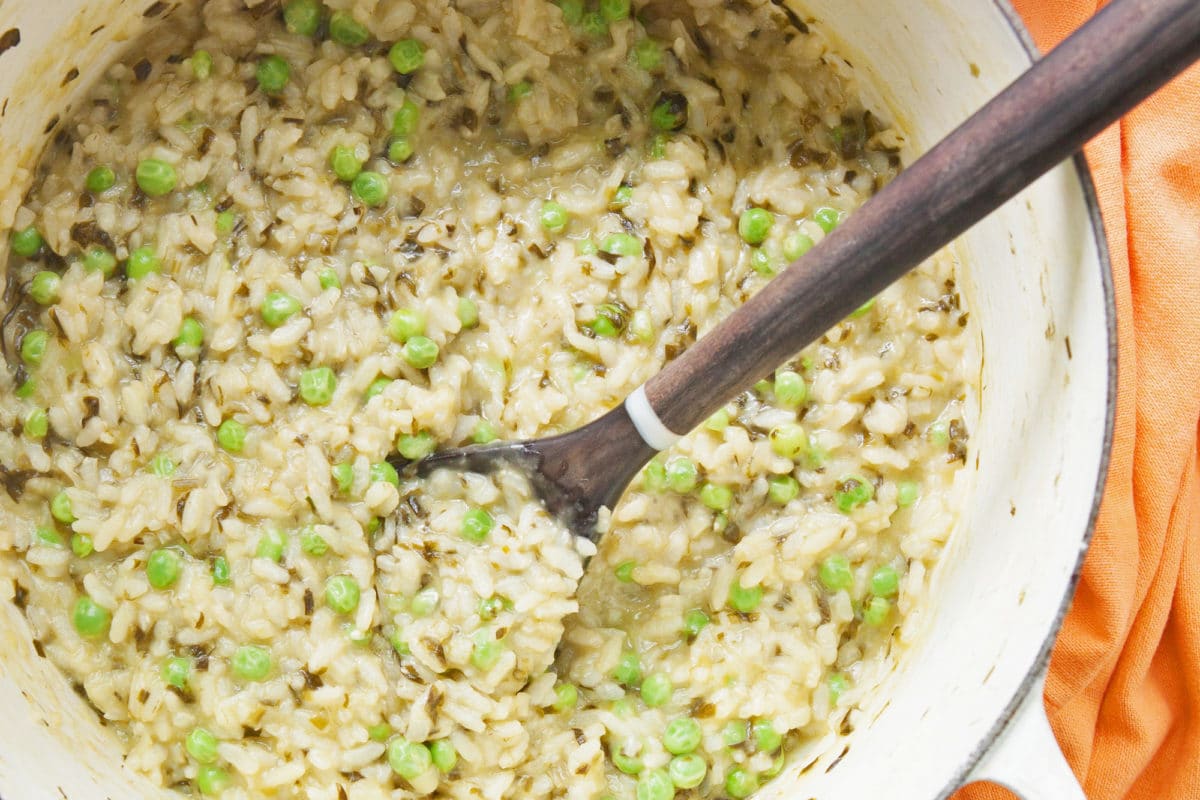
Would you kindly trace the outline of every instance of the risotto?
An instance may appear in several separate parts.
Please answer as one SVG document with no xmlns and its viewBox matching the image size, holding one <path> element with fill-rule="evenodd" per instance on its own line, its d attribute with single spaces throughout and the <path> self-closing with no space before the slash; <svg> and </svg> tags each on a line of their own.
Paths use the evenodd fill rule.
<svg viewBox="0 0 1200 800">
<path fill-rule="evenodd" d="M 11 233 L 0 389 L 0 569 L 36 643 L 124 746 L 128 766 L 183 794 L 340 800 L 431 795 L 459 798 L 741 798 L 860 722 L 857 710 L 919 631 L 931 575 L 958 512 L 976 357 L 951 258 L 943 254 L 893 286 L 648 465 L 609 515 L 598 548 L 546 514 L 519 475 L 440 472 L 418 480 L 388 463 L 463 444 L 543 436 L 577 427 L 610 408 L 826 235 L 899 170 L 902 135 L 864 108 L 851 73 L 815 25 L 771 2 L 582 0 L 211 0 L 175 9 L 103 76 L 44 157 Z"/>
</svg>

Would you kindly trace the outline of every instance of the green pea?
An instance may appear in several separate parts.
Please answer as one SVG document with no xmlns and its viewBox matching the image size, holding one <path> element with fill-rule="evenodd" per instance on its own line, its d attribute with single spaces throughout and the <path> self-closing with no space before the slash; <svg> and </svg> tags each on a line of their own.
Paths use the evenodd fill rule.
<svg viewBox="0 0 1200 800">
<path fill-rule="evenodd" d="M 639 776 L 635 790 L 635 800 L 672 800 L 675 793 L 675 787 L 667 771 L 662 769 L 650 769 L 642 772 Z"/>
<path fill-rule="evenodd" d="M 300 375 L 298 387 L 299 396 L 307 404 L 313 406 L 321 406 L 330 403 L 336 390 L 337 380 L 331 367 L 323 366 L 304 370 Z"/>
<path fill-rule="evenodd" d="M 393 731 L 392 727 L 388 723 L 384 722 L 371 726 L 367 729 L 369 738 L 373 741 L 384 742 L 392 735 Z"/>
<path fill-rule="evenodd" d="M 427 616 L 433 612 L 437 607 L 440 601 L 439 592 L 431 587 L 418 591 L 414 596 L 410 608 L 413 615 L 418 618 Z"/>
<path fill-rule="evenodd" d="M 835 494 L 835 504 L 840 511 L 847 513 L 871 500 L 873 496 L 873 488 L 871 483 L 859 476 L 849 476 L 842 479 Z"/>
<path fill-rule="evenodd" d="M 56 273 L 49 271 L 38 271 L 30 283 L 29 293 L 33 300 L 40 305 L 51 305 L 59 299 L 60 278 Z"/>
<path fill-rule="evenodd" d="M 818 208 L 814 215 L 814 220 L 826 234 L 831 233 L 840 223 L 842 219 L 842 213 L 832 208 L 826 207 Z"/>
<path fill-rule="evenodd" d="M 660 67 L 663 57 L 662 47 L 655 40 L 648 38 L 643 38 L 636 43 L 633 49 L 634 59 L 641 69 L 652 72 Z"/>
<path fill-rule="evenodd" d="M 753 245 L 761 244 L 767 237 L 774 223 L 774 217 L 768 210 L 760 208 L 749 208 L 740 215 L 738 229 L 741 238 L 748 244 Z"/>
<path fill-rule="evenodd" d="M 151 197 L 159 197 L 167 194 L 173 190 L 177 183 L 176 171 L 172 165 L 160 159 L 149 158 L 140 161 L 135 170 L 135 181 L 143 193 Z"/>
<path fill-rule="evenodd" d="M 231 784 L 232 779 L 226 770 L 216 765 L 208 764 L 199 766 L 196 776 L 196 785 L 200 794 L 207 796 L 222 794 Z"/>
<path fill-rule="evenodd" d="M 699 635 L 702 630 L 709 625 L 711 621 L 707 613 L 698 608 L 693 608 L 686 612 L 683 618 L 683 632 L 687 638 L 692 639 Z"/>
<path fill-rule="evenodd" d="M 77 516 L 73 513 L 71 499 L 65 490 L 60 490 L 52 499 L 50 503 L 50 511 L 53 518 L 58 521 L 68 526 L 77 520 Z"/>
<path fill-rule="evenodd" d="M 370 171 L 362 171 L 353 181 L 351 185 L 351 193 L 363 203 L 369 207 L 378 207 L 387 201 L 389 186 L 387 179 L 379 173 Z"/>
<path fill-rule="evenodd" d="M 410 99 L 406 99 L 402 105 L 394 114 L 392 124 L 392 133 L 397 136 L 407 137 L 416 132 L 420 118 L 420 108 Z"/>
<path fill-rule="evenodd" d="M 649 148 L 649 158 L 653 160 L 663 159 L 666 155 L 666 148 L 671 139 L 668 134 L 661 132 L 654 135 Z"/>
<path fill-rule="evenodd" d="M 629 744 L 636 744 L 636 740 L 631 740 L 623 746 L 611 748 L 610 759 L 615 767 L 621 772 L 628 775 L 635 775 L 643 771 L 644 765 L 642 760 L 638 755 L 626 753 Z M 618 716 L 624 716 L 619 713 Z"/>
<path fill-rule="evenodd" d="M 401 656 L 406 656 L 411 655 L 411 651 L 408 645 L 403 639 L 399 631 L 395 631 L 389 639 L 389 642 L 396 653 Z"/>
<path fill-rule="evenodd" d="M 217 749 L 219 742 L 215 735 L 205 728 L 198 727 L 191 730 L 185 740 L 185 748 L 188 754 L 196 761 L 201 764 L 212 764 L 218 759 Z"/>
<path fill-rule="evenodd" d="M 680 717 L 673 720 L 666 726 L 662 738 L 663 744 L 667 751 L 674 755 L 682 755 L 694 751 L 700 744 L 702 737 L 702 730 L 700 724 L 695 720 L 689 717 Z"/>
<path fill-rule="evenodd" d="M 708 765 L 700 755 L 693 753 L 673 757 L 668 766 L 668 773 L 674 786 L 680 789 L 689 789 L 697 787 L 703 782 L 707 773 Z"/>
<path fill-rule="evenodd" d="M 831 673 L 827 679 L 827 685 L 829 689 L 830 701 L 832 705 L 836 706 L 840 698 L 849 688 L 849 681 L 847 677 L 840 673 Z"/>
<path fill-rule="evenodd" d="M 797 497 L 800 491 L 800 486 L 797 480 L 791 475 L 773 475 L 768 478 L 768 497 L 774 504 L 785 505 Z"/>
<path fill-rule="evenodd" d="M 621 210 L 628 206 L 632 199 L 633 187 L 628 185 L 621 185 L 616 190 L 608 205 L 610 210 Z"/>
<path fill-rule="evenodd" d="M 20 360 L 24 361 L 28 366 L 33 367 L 39 366 L 46 355 L 46 348 L 50 341 L 50 335 L 45 331 L 37 329 L 27 332 L 20 340 Z"/>
<path fill-rule="evenodd" d="M 31 438 L 40 439 L 47 435 L 49 428 L 49 423 L 47 411 L 41 408 L 33 408 L 25 418 L 23 426 L 23 434 Z"/>
<path fill-rule="evenodd" d="M 600 13 L 607 22 L 611 23 L 623 20 L 629 18 L 631 10 L 631 5 L 630 0 L 600 0 L 599 5 Z"/>
<path fill-rule="evenodd" d="M 797 408 L 807 400 L 808 394 L 808 388 L 803 378 L 793 370 L 780 370 L 775 375 L 774 393 L 777 404 L 785 408 Z"/>
<path fill-rule="evenodd" d="M 116 257 L 108 250 L 101 246 L 97 245 L 88 249 L 83 256 L 83 264 L 85 269 L 90 272 L 100 272 L 106 276 L 110 275 L 114 272 L 117 262 Z"/>
<path fill-rule="evenodd" d="M 27 378 L 15 391 L 16 396 L 21 399 L 27 399 L 31 397 L 36 390 L 36 381 L 32 378 Z"/>
<path fill-rule="evenodd" d="M 755 248 L 751 250 L 750 261 L 752 268 L 758 273 L 765 276 L 772 276 L 777 272 L 769 254 L 762 248 Z"/>
<path fill-rule="evenodd" d="M 895 596 L 899 590 L 899 575 L 895 567 L 889 564 L 885 564 L 876 569 L 871 578 L 870 585 L 871 593 L 877 597 L 888 598 Z"/>
<path fill-rule="evenodd" d="M 329 167 L 339 179 L 345 182 L 352 182 L 362 171 L 363 163 L 357 156 L 354 148 L 342 145 L 337 145 L 331 149 L 329 156 Z"/>
<path fill-rule="evenodd" d="M 94 551 L 94 544 L 93 539 L 89 534 L 83 533 L 74 533 L 70 539 L 70 545 L 73 552 L 78 558 L 85 558 Z"/>
<path fill-rule="evenodd" d="M 795 261 L 805 255 L 814 245 L 812 238 L 802 231 L 796 230 L 791 233 L 784 239 L 783 248 L 784 257 L 787 261 L 791 262 Z"/>
<path fill-rule="evenodd" d="M 584 14 L 580 22 L 580 29 L 587 35 L 594 38 L 600 38 L 608 35 L 608 24 L 599 12 L 590 12 Z"/>
<path fill-rule="evenodd" d="M 498 662 L 505 648 L 501 642 L 493 638 L 491 632 L 485 629 L 481 629 L 474 635 L 474 642 L 470 658 L 472 665 L 481 671 L 486 672 L 493 668 Z"/>
<path fill-rule="evenodd" d="M 85 637 L 96 637 L 105 633 L 108 629 L 111 619 L 111 613 L 87 595 L 82 595 L 74 604 L 72 614 L 72 623 L 78 633 Z"/>
<path fill-rule="evenodd" d="M 796 423 L 785 423 L 771 430 L 768 436 L 772 451 L 780 456 L 794 461 L 808 451 L 809 447 L 808 437 L 803 427 Z"/>
<path fill-rule="evenodd" d="M 614 568 L 614 576 L 621 582 L 629 583 L 633 581 L 633 572 L 637 565 L 636 561 L 628 560 L 620 563 Z"/>
<path fill-rule="evenodd" d="M 153 273 L 160 273 L 162 268 L 161 262 L 153 248 L 147 246 L 138 248 L 130 252 L 125 267 L 126 277 L 131 280 L 140 280 Z"/>
<path fill-rule="evenodd" d="M 761 603 L 764 592 L 763 588 L 758 585 L 751 587 L 743 587 L 740 581 L 740 577 L 735 577 L 730 586 L 728 600 L 730 607 L 741 613 L 749 613 L 755 610 Z"/>
<path fill-rule="evenodd" d="M 215 556 L 211 562 L 211 574 L 214 585 L 228 585 L 231 581 L 230 570 L 227 559 L 223 556 Z"/>
<path fill-rule="evenodd" d="M 612 677 L 620 684 L 631 687 L 638 685 L 643 677 L 639 658 L 636 652 L 627 649 L 621 654 L 617 666 L 613 669 Z"/>
<path fill-rule="evenodd" d="M 554 0 L 555 4 L 560 8 L 565 22 L 570 25 L 579 25 L 582 21 L 584 10 L 584 5 L 583 0 Z"/>
<path fill-rule="evenodd" d="M 46 526 L 38 526 L 35 530 L 34 535 L 38 544 L 61 549 L 64 545 L 63 539 L 54 528 Z"/>
<path fill-rule="evenodd" d="M 407 363 L 418 369 L 427 369 L 437 362 L 440 347 L 431 339 L 422 335 L 410 337 L 404 345 L 403 355 Z"/>
<path fill-rule="evenodd" d="M 460 531 L 463 538 L 476 543 L 482 543 L 494 528 L 494 520 L 488 512 L 481 508 L 473 508 L 464 513 Z"/>
<path fill-rule="evenodd" d="M 877 298 L 872 298 L 867 301 L 850 314 L 850 319 L 859 318 L 867 314 L 874 307 Z"/>
<path fill-rule="evenodd" d="M 329 546 L 326 540 L 319 534 L 310 527 L 303 530 L 300 537 L 301 550 L 307 554 L 316 557 L 320 557 L 324 555 L 328 552 Z"/>
<path fill-rule="evenodd" d="M 863 622 L 869 626 L 878 627 L 884 624 L 889 616 L 892 608 L 892 602 L 884 597 L 873 597 L 867 603 L 863 611 Z"/>
<path fill-rule="evenodd" d="M 100 165 L 89 171 L 85 179 L 85 185 L 88 191 L 93 194 L 101 194 L 114 186 L 116 181 L 116 177 L 112 168 L 106 165 Z"/>
<path fill-rule="evenodd" d="M 165 660 L 160 670 L 161 679 L 168 685 L 180 689 L 184 689 L 190 680 L 193 664 L 192 660 L 187 657 L 172 656 Z"/>
<path fill-rule="evenodd" d="M 770 779 L 778 775 L 782 770 L 786 763 L 786 754 L 780 751 L 776 756 L 771 766 L 764 770 L 761 774 L 763 778 Z"/>
<path fill-rule="evenodd" d="M 644 247 L 642 240 L 634 235 L 625 233 L 614 233 L 606 236 L 600 243 L 600 250 L 611 255 L 632 257 L 642 255 Z"/>
<path fill-rule="evenodd" d="M 413 73 L 424 64 L 425 53 L 424 46 L 418 40 L 409 38 L 397 41 L 390 47 L 387 58 L 397 73 L 406 75 Z"/>
<path fill-rule="evenodd" d="M 725 793 L 735 800 L 742 800 L 757 790 L 759 784 L 757 776 L 743 768 L 735 766 L 727 772 L 725 782 Z"/>
<path fill-rule="evenodd" d="M 680 456 L 670 460 L 666 467 L 666 477 L 667 487 L 678 494 L 686 494 L 694 490 L 699 481 L 699 471 L 696 463 L 686 456 Z"/>
<path fill-rule="evenodd" d="M 650 122 L 653 128 L 662 132 L 679 130 L 686 125 L 688 118 L 688 104 L 686 99 L 683 95 L 676 93 L 667 93 L 659 96 L 650 114 Z"/>
<path fill-rule="evenodd" d="M 545 201 L 539 213 L 539 219 L 543 228 L 552 233 L 561 233 L 566 227 L 570 218 L 568 211 L 563 205 L 554 201 Z"/>
<path fill-rule="evenodd" d="M 270 651 L 264 647 L 256 645 L 242 645 L 237 648 L 231 660 L 231 668 L 234 675 L 241 680 L 258 682 L 266 678 L 272 669 L 272 659 Z"/>
<path fill-rule="evenodd" d="M 230 210 L 218 212 L 215 223 L 216 232 L 222 235 L 226 235 L 232 232 L 237 220 L 236 214 Z"/>
<path fill-rule="evenodd" d="M 183 565 L 182 557 L 176 549 L 170 548 L 158 548 L 150 554 L 145 565 L 146 575 L 151 586 L 156 589 L 165 589 L 173 585 L 178 579 L 182 571 Z"/>
<path fill-rule="evenodd" d="M 306 36 L 312 36 L 316 33 L 321 21 L 322 11 L 322 6 L 319 0 L 292 0 L 284 6 L 283 15 L 286 28 L 293 33 Z"/>
<path fill-rule="evenodd" d="M 667 674 L 655 672 L 645 677 L 640 688 L 641 697 L 646 706 L 653 708 L 665 705 L 671 698 L 674 686 Z"/>
<path fill-rule="evenodd" d="M 335 11 L 332 15 L 329 22 L 329 35 L 336 42 L 348 47 L 357 47 L 363 45 L 370 37 L 369 31 L 350 14 L 342 11 Z"/>
<path fill-rule="evenodd" d="M 34 256 L 44 246 L 44 240 L 37 228 L 31 225 L 12 234 L 11 243 L 12 250 L 18 255 L 27 258 Z"/>
<path fill-rule="evenodd" d="M 422 430 L 414 434 L 399 437 L 396 444 L 398 453 L 406 459 L 412 461 L 417 461 L 431 454 L 436 450 L 437 442 L 430 432 Z"/>
<path fill-rule="evenodd" d="M 287 544 L 286 534 L 276 529 L 268 529 L 259 539 L 256 549 L 255 557 L 267 559 L 277 563 L 282 560 Z"/>
<path fill-rule="evenodd" d="M 384 481 L 398 487 L 400 482 L 398 473 L 395 468 L 387 461 L 373 463 L 369 470 L 370 482 Z"/>
<path fill-rule="evenodd" d="M 388 332 L 391 338 L 399 343 L 403 343 L 414 336 L 423 335 L 425 331 L 425 318 L 422 312 L 412 309 L 398 309 L 391 315 L 388 325 Z"/>
<path fill-rule="evenodd" d="M 711 510 L 718 511 L 727 511 L 731 507 L 733 499 L 733 491 L 728 487 L 710 483 L 705 483 L 700 490 L 699 496 L 702 503 Z"/>
<path fill-rule="evenodd" d="M 368 387 L 364 395 L 364 403 L 385 391 L 389 385 L 393 383 L 394 379 L 384 376 L 374 379 Z"/>
<path fill-rule="evenodd" d="M 269 327 L 276 328 L 281 326 L 290 318 L 301 311 L 302 306 L 296 298 L 282 291 L 275 290 L 268 293 L 264 299 L 260 308 L 260 313 L 263 320 Z"/>
<path fill-rule="evenodd" d="M 827 557 L 821 564 L 818 571 L 818 577 L 821 583 L 827 590 L 834 592 L 851 589 L 854 582 L 854 575 L 849 561 L 846 556 L 838 554 Z"/>
<path fill-rule="evenodd" d="M 648 492 L 658 493 L 663 491 L 667 487 L 666 467 L 660 460 L 653 460 L 643 469 L 642 484 L 642 488 Z"/>
<path fill-rule="evenodd" d="M 433 760 L 430 751 L 424 744 L 411 742 L 401 736 L 390 742 L 387 749 L 387 756 L 389 764 L 396 773 L 406 780 L 412 780 L 422 775 L 433 766 Z"/>
<path fill-rule="evenodd" d="M 453 770 L 457 763 L 458 756 L 455 748 L 449 739 L 439 739 L 429 742 L 428 747 L 430 752 L 432 764 L 442 773 L 447 774 Z"/>
<path fill-rule="evenodd" d="M 245 426 L 235 419 L 230 418 L 222 422 L 217 431 L 217 441 L 222 448 L 231 453 L 240 453 L 244 447 L 247 430 Z"/>
<path fill-rule="evenodd" d="M 510 103 L 516 103 L 532 94 L 533 88 L 532 84 L 528 81 L 522 81 L 510 87 L 507 94 L 507 98 Z"/>
<path fill-rule="evenodd" d="M 201 765 L 197 771 L 196 780 L 197 788 L 202 795 L 218 795 L 231 785 L 232 781 L 227 771 L 217 765 Z"/>
<path fill-rule="evenodd" d="M 330 609 L 339 614 L 349 614 L 355 611 L 358 606 L 361 594 L 359 584 L 353 577 L 346 575 L 337 575 L 329 577 L 325 584 L 325 600 Z"/>
<path fill-rule="evenodd" d="M 189 61 L 194 77 L 199 80 L 206 80 L 211 76 L 213 65 L 213 61 L 210 53 L 205 50 L 198 50 L 194 52 Z"/>
<path fill-rule="evenodd" d="M 907 507 L 911 506 L 918 500 L 920 493 L 920 487 L 918 483 L 914 481 L 903 481 L 897 485 L 897 503 L 899 507 Z"/>
<path fill-rule="evenodd" d="M 340 279 L 336 270 L 330 267 L 320 269 L 318 273 L 318 280 L 322 290 L 336 289 L 340 289 L 342 285 Z"/>
<path fill-rule="evenodd" d="M 578 699 L 578 691 L 574 684 L 564 682 L 556 683 L 554 688 L 555 696 L 555 700 L 551 707 L 558 713 L 563 713 L 571 711 L 576 707 Z"/>
<path fill-rule="evenodd" d="M 941 446 L 947 445 L 950 440 L 948 426 L 947 422 L 939 421 L 931 424 L 926 431 L 926 435 L 933 444 Z"/>
<path fill-rule="evenodd" d="M 758 751 L 769 753 L 774 752 L 782 746 L 783 736 L 775 729 L 772 719 L 758 719 L 751 724 L 751 732 L 755 740 Z"/>
<path fill-rule="evenodd" d="M 472 434 L 472 441 L 477 444 L 486 444 L 496 440 L 499 436 L 495 426 L 487 420 L 481 418 L 477 422 Z"/>
<path fill-rule="evenodd" d="M 387 157 L 390 162 L 394 164 L 400 164 L 405 162 L 414 154 L 414 148 L 410 140 L 406 137 L 395 137 L 390 141 L 387 153 Z"/>
<path fill-rule="evenodd" d="M 632 700 L 628 697 L 620 697 L 610 703 L 609 709 L 613 714 L 622 719 L 630 718 L 633 714 L 635 709 Z"/>
<path fill-rule="evenodd" d="M 461 325 L 464 330 L 475 328 L 479 322 L 479 314 L 477 305 L 473 299 L 463 296 L 458 298 L 456 313 Z"/>
<path fill-rule="evenodd" d="M 724 744 L 730 747 L 736 746 L 746 741 L 748 737 L 747 726 L 744 721 L 731 720 L 725 724 L 721 732 L 722 740 Z"/>
</svg>

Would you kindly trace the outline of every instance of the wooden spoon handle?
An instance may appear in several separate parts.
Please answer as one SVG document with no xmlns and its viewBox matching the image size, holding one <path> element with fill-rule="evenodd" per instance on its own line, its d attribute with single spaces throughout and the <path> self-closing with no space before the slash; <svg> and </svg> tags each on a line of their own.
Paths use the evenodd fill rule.
<svg viewBox="0 0 1200 800">
<path fill-rule="evenodd" d="M 1061 161 L 1200 56 L 1200 0 L 1115 0 L 845 221 L 831 236 L 780 274 L 769 285 L 649 381 L 644 394 L 669 431 L 686 434 L 738 393 L 750 387 L 846 316 Z"/>
</svg>

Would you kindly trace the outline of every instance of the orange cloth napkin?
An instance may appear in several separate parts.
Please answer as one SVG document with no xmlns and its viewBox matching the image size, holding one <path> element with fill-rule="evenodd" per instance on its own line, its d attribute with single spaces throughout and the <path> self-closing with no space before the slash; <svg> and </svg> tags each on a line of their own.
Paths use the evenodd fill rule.
<svg viewBox="0 0 1200 800">
<path fill-rule="evenodd" d="M 1200 487 L 1197 443 L 1200 402 L 1200 68 L 1193 68 L 1092 142 L 1086 150 L 1102 206 L 1114 274 L 1119 334 L 1118 406 L 1112 461 L 1099 521 L 1074 602 L 1054 650 L 1044 698 L 1052 727 L 1090 800 L 1197 800 L 1200 796 Z M 1050 49 L 1104 5 L 1093 0 L 1015 0 L 1015 4 L 1042 51 Z M 959 792 L 953 800 L 1010 800 L 1009 792 L 982 783 Z"/>
</svg>

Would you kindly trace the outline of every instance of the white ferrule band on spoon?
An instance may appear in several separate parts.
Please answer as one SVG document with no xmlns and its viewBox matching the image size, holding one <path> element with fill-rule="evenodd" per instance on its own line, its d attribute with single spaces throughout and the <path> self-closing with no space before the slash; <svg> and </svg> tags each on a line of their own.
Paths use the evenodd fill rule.
<svg viewBox="0 0 1200 800">
<path fill-rule="evenodd" d="M 655 450 L 662 451 L 674 445 L 682 437 L 667 428 L 650 404 L 643 384 L 627 397 L 624 404 L 626 411 L 638 432 L 646 443 Z"/>
</svg>

